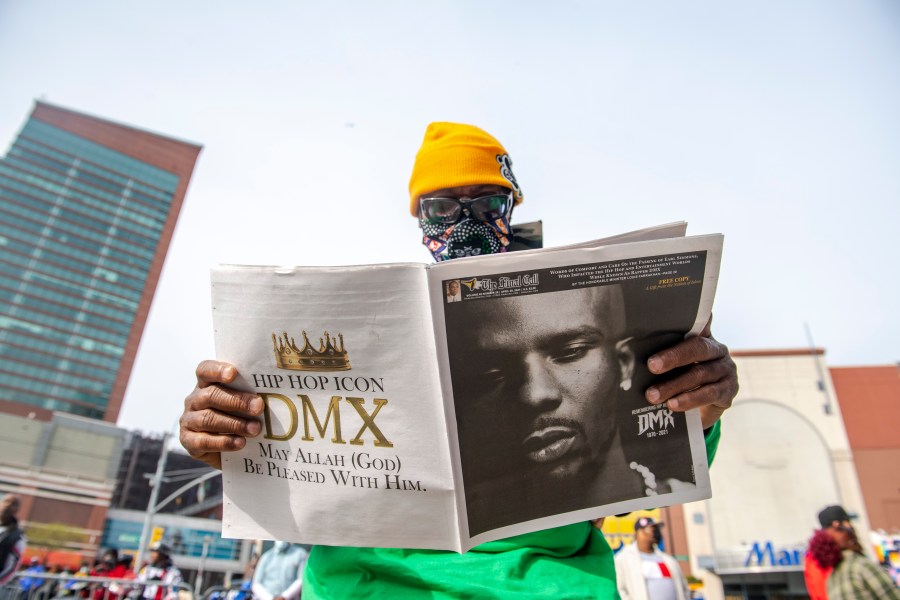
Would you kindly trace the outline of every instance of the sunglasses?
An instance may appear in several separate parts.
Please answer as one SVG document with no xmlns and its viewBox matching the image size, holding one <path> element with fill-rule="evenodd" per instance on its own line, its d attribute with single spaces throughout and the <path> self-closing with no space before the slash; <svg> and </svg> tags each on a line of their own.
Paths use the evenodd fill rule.
<svg viewBox="0 0 900 600">
<path fill-rule="evenodd" d="M 512 192 L 492 194 L 465 201 L 454 198 L 421 198 L 420 203 L 420 218 L 431 224 L 451 225 L 460 221 L 464 214 L 469 214 L 479 221 L 492 222 L 509 214 L 513 205 Z"/>
</svg>

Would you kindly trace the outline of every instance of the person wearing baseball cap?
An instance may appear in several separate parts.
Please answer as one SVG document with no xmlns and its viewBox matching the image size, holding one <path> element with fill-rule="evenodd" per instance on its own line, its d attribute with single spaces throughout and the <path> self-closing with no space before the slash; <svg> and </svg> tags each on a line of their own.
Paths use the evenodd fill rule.
<svg viewBox="0 0 900 600">
<path fill-rule="evenodd" d="M 804 572 L 807 586 L 811 598 L 833 600 L 900 600 L 900 589 L 880 566 L 865 556 L 851 521 L 857 518 L 857 514 L 849 513 L 842 505 L 831 505 L 822 509 L 817 516 L 821 529 L 815 532 L 806 555 Z"/>
<path fill-rule="evenodd" d="M 618 591 L 623 600 L 688 600 L 691 596 L 685 579 L 678 563 L 673 557 L 661 551 L 658 547 L 662 539 L 660 529 L 664 524 L 644 515 L 635 520 L 635 541 L 623 547 L 615 556 L 615 566 Z"/>
<path fill-rule="evenodd" d="M 654 531 L 658 533 L 660 528 L 665 525 L 664 523 L 655 521 L 652 517 L 641 517 L 636 519 L 634 529 L 636 533 L 647 528 L 651 527 L 655 528 Z M 656 543 L 659 543 L 659 540 L 656 540 Z"/>
<path fill-rule="evenodd" d="M 858 515 L 849 513 L 840 505 L 830 505 L 821 510 L 817 515 L 820 524 L 823 529 L 843 527 L 847 529 L 852 529 L 851 521 L 856 519 Z"/>
<path fill-rule="evenodd" d="M 153 552 L 170 557 L 172 553 L 171 547 L 167 544 L 163 542 L 156 542 L 151 546 L 150 551 Z"/>
<path fill-rule="evenodd" d="M 463 554 L 442 551 L 314 546 L 302 582 L 304 598 L 384 597 L 388 598 L 479 597 L 506 598 L 563 597 L 617 598 L 613 554 L 604 537 L 588 521 L 483 544 Z M 418 220 L 422 241 L 435 261 L 508 252 L 520 246 L 511 222 L 514 209 L 526 199 L 515 173 L 509 151 L 493 136 L 474 125 L 446 122 L 430 123 L 413 165 L 404 210 Z M 678 411 L 699 407 L 710 461 L 719 440 L 719 417 L 730 406 L 738 387 L 735 366 L 725 346 L 712 338 L 708 326 L 701 336 L 683 341 L 648 358 L 649 372 L 663 376 L 645 391 L 646 401 Z M 239 374 L 232 364 L 203 360 L 196 369 L 197 387 L 186 397 L 180 424 L 180 442 L 192 456 L 221 469 L 221 452 L 242 449 L 249 439 L 260 434 L 261 397 L 229 387 Z"/>
<path fill-rule="evenodd" d="M 184 581 L 180 571 L 174 564 L 171 558 L 172 550 L 170 546 L 161 541 L 150 545 L 150 562 L 141 568 L 136 578 L 137 582 L 147 584 L 139 588 L 140 598 L 147 600 L 175 600 L 178 595 L 177 585 Z"/>
<path fill-rule="evenodd" d="M 853 529 L 850 521 L 856 518 L 839 505 L 829 505 L 816 514 L 821 528 L 815 531 L 813 536 L 809 541 L 804 560 L 804 578 L 806 587 L 811 600 L 828 600 L 827 587 L 827 581 L 834 567 L 841 559 L 841 548 L 850 538 Z M 841 544 L 837 542 L 841 537 Z M 852 538 L 856 537 L 854 532 Z"/>
</svg>

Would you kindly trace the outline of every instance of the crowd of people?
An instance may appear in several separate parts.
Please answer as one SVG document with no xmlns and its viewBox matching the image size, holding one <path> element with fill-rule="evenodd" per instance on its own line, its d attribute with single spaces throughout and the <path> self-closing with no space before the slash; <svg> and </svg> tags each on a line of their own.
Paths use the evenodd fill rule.
<svg viewBox="0 0 900 600">
<path fill-rule="evenodd" d="M 14 593 L 3 594 L 2 600 L 48 600 L 63 599 L 112 600 L 176 600 L 181 574 L 171 560 L 171 549 L 162 542 L 151 547 L 150 561 L 136 574 L 132 569 L 132 557 L 107 548 L 92 565 L 86 563 L 73 573 L 57 565 L 44 566 L 37 557 L 31 558 L 19 573 Z M 805 578 L 810 600 L 900 600 L 900 588 L 880 565 L 867 558 L 851 522 L 857 516 L 847 512 L 841 505 L 825 507 L 818 515 L 821 528 L 813 533 L 805 560 Z M 661 550 L 661 528 L 664 524 L 649 517 L 635 519 L 633 542 L 620 548 L 615 555 L 616 589 L 623 600 L 688 600 L 693 597 L 677 560 Z M 212 600 L 300 600 L 302 591 L 304 571 L 311 547 L 305 545 L 276 541 L 271 548 L 256 558 L 247 576 L 237 587 L 211 595 Z M 593 522 L 597 531 L 602 527 L 603 518 Z"/>
<path fill-rule="evenodd" d="M 44 564 L 38 557 L 31 557 L 18 572 L 18 577 L 4 581 L 9 584 L 0 594 L 0 600 L 53 600 L 62 599 L 81 600 L 176 600 L 180 591 L 184 589 L 181 571 L 173 564 L 171 547 L 159 541 L 150 547 L 149 561 L 137 573 L 132 569 L 133 557 L 114 548 L 106 548 L 92 564 L 84 563 L 74 572 L 61 565 Z M 243 581 L 231 589 L 211 594 L 212 600 L 298 600 L 301 595 L 303 573 L 311 546 L 277 541 L 273 546 L 252 561 L 252 566 Z"/>
<path fill-rule="evenodd" d="M 3 600 L 49 600 L 63 598 L 97 600 L 175 600 L 179 585 L 182 581 L 182 575 L 171 559 L 171 550 L 165 543 L 156 543 L 150 549 L 150 560 L 136 574 L 132 568 L 133 558 L 130 554 L 120 554 L 116 548 L 106 548 L 93 564 L 84 563 L 74 572 L 64 566 L 43 564 L 38 557 L 32 557 L 18 574 L 15 583 L 8 586 Z"/>
</svg>

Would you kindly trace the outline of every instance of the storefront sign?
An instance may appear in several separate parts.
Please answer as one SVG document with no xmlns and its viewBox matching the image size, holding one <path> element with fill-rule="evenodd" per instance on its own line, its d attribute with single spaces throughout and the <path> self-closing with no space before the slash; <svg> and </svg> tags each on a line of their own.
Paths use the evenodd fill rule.
<svg viewBox="0 0 900 600">
<path fill-rule="evenodd" d="M 802 566 L 804 550 L 798 547 L 780 548 L 775 548 L 770 540 L 762 542 L 754 542 L 744 561 L 744 567 L 757 566 Z"/>
</svg>

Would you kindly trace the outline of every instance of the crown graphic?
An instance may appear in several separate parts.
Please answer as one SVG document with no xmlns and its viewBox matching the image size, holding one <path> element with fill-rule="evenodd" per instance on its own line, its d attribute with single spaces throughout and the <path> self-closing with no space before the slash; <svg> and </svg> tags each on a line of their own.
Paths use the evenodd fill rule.
<svg viewBox="0 0 900 600">
<path fill-rule="evenodd" d="M 294 339 L 285 332 L 278 338 L 273 332 L 272 339 L 276 362 L 276 366 L 280 369 L 314 371 L 338 371 L 351 369 L 342 334 L 334 338 L 325 330 L 324 339 L 320 338 L 318 351 L 313 347 L 308 338 L 306 331 L 302 331 L 304 343 L 302 349 L 298 348 Z"/>
</svg>

